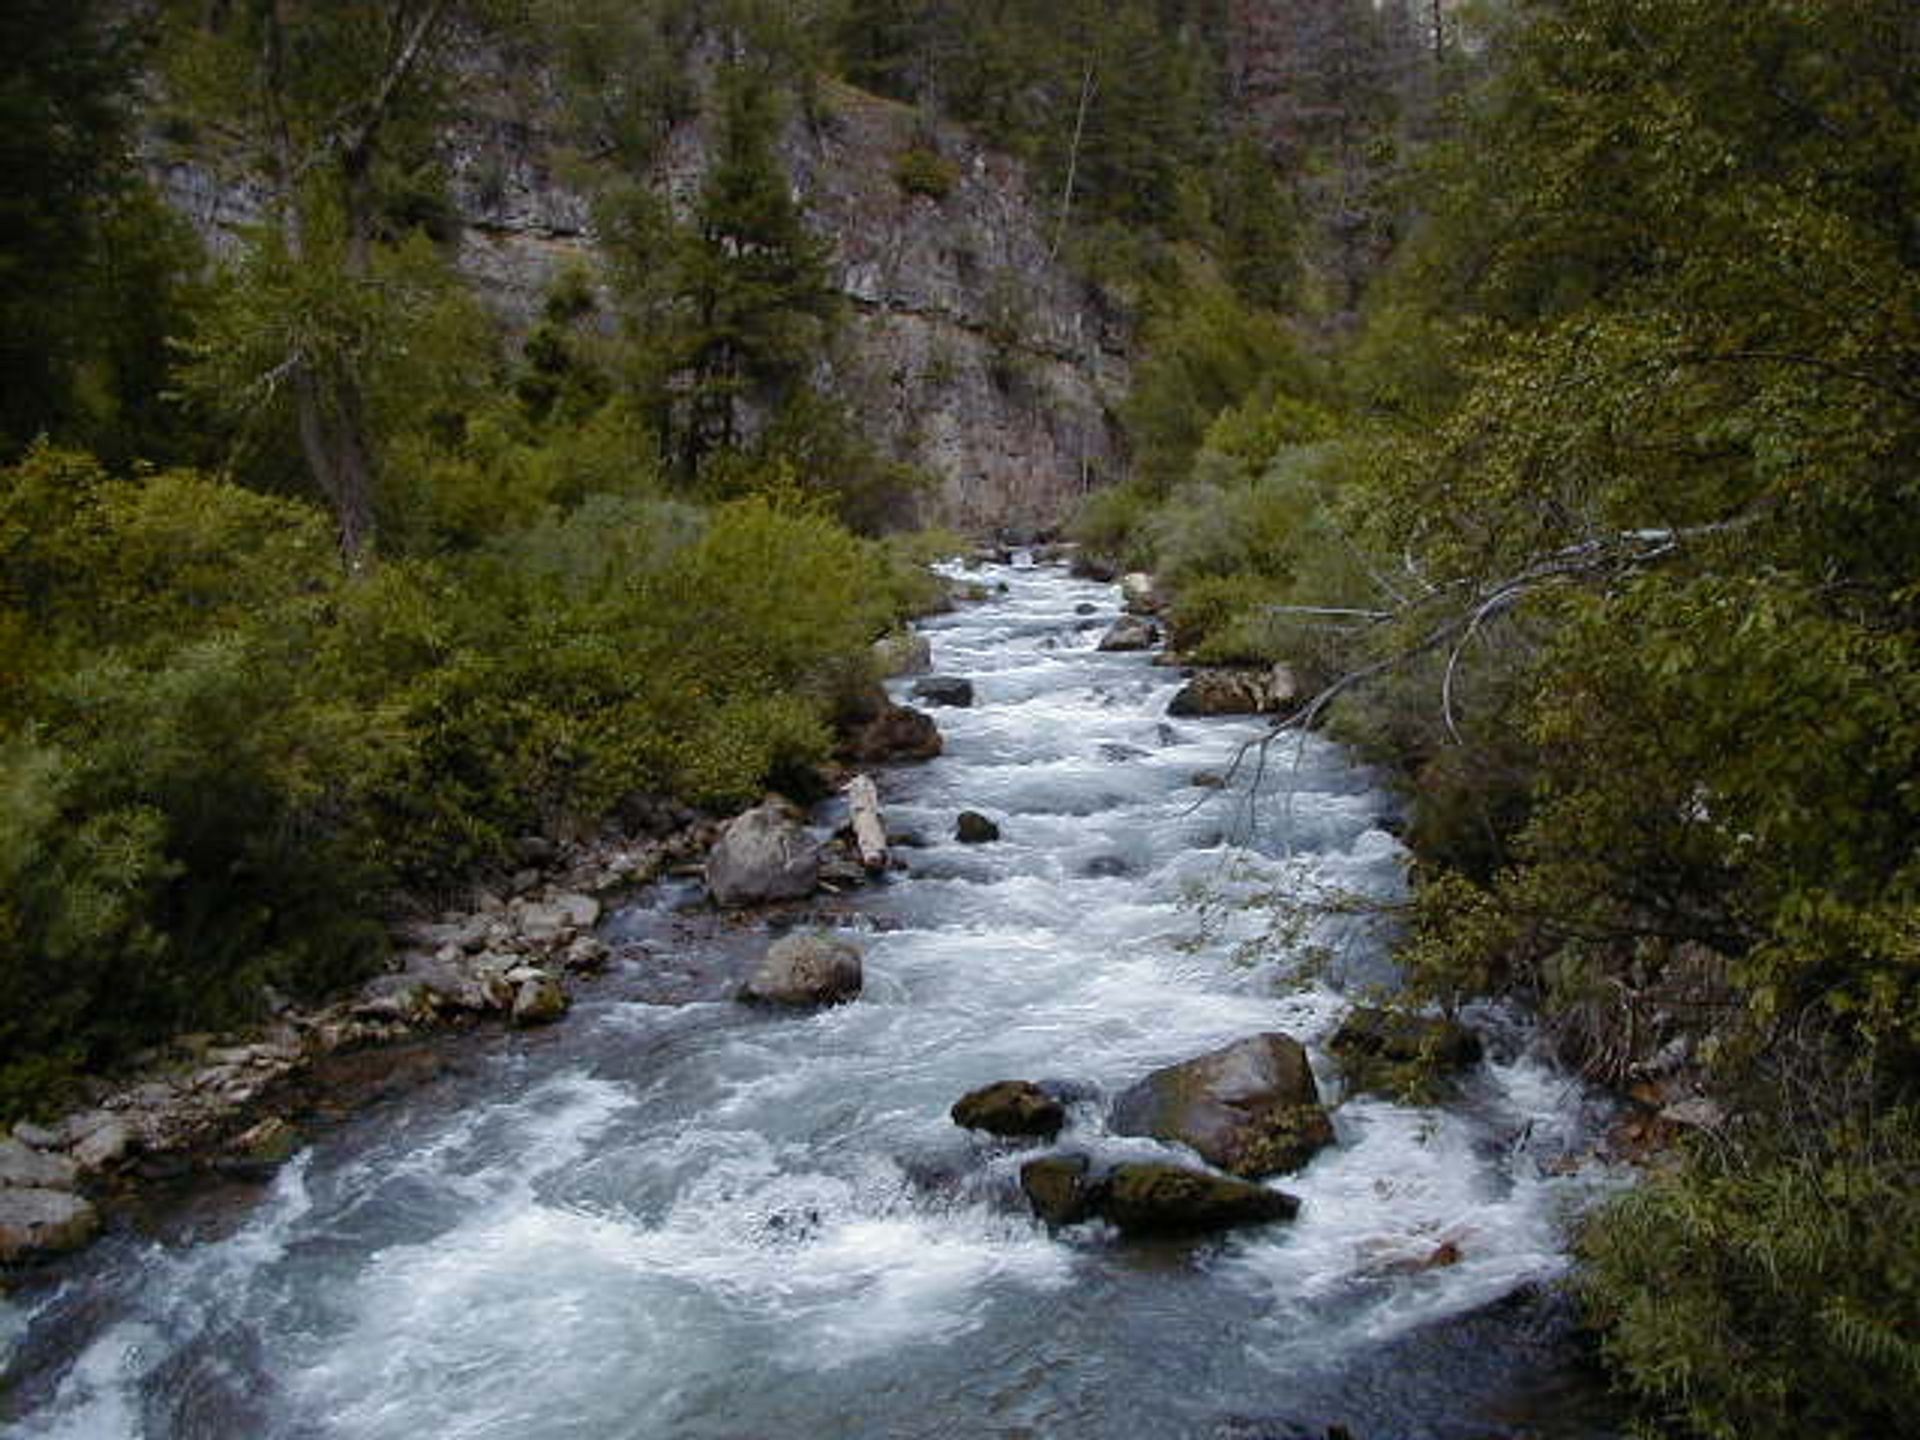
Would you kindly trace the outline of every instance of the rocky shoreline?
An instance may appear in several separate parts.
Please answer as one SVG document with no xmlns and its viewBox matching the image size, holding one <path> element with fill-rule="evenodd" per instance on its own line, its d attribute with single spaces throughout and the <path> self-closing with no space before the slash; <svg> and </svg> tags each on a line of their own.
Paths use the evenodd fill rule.
<svg viewBox="0 0 1920 1440">
<path fill-rule="evenodd" d="M 528 836 L 517 847 L 522 868 L 453 909 L 395 919 L 390 967 L 346 995 L 313 1009 L 281 1005 L 271 1020 L 237 1034 L 187 1035 L 148 1053 L 132 1072 L 92 1083 L 91 1104 L 50 1124 L 19 1123 L 0 1145 L 0 1264 L 16 1265 L 79 1249 L 100 1233 L 106 1217 L 152 1186 L 202 1175 L 261 1175 L 290 1157 L 303 1141 L 298 1121 L 317 1110 L 341 1110 L 391 1089 L 379 1058 L 403 1042 L 428 1040 L 492 1022 L 522 1028 L 558 1021 L 571 1005 L 571 987 L 605 968 L 609 948 L 594 934 L 606 900 L 702 860 L 720 830 L 719 821 L 664 806 L 665 833 L 657 838 L 609 835 L 576 844 Z M 421 1068 L 409 1060 L 392 1067 L 397 1072 Z"/>
</svg>

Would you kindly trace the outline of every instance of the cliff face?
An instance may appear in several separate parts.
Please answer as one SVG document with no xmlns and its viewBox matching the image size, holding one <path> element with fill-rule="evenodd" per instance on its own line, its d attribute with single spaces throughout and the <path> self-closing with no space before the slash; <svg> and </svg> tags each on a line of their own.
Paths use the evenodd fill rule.
<svg viewBox="0 0 1920 1440">
<path fill-rule="evenodd" d="M 1128 384 L 1126 322 L 1049 256 L 1053 203 L 1034 196 L 1022 166 L 950 126 L 931 131 L 913 110 L 837 85 L 826 94 L 815 118 L 791 123 L 782 150 L 808 220 L 833 245 L 832 269 L 850 305 L 843 343 L 820 363 L 821 378 L 850 404 L 868 434 L 885 452 L 922 466 L 936 480 L 918 518 L 971 532 L 1039 530 L 1058 524 L 1085 490 L 1116 477 L 1123 460 L 1111 411 Z M 510 73 L 503 57 L 466 56 L 461 91 L 470 98 L 443 139 L 459 266 L 492 310 L 516 330 L 532 325 L 553 277 L 567 265 L 599 263 L 590 203 L 563 175 L 565 137 L 551 89 L 537 76 Z M 159 166 L 163 189 L 217 250 L 232 246 L 235 229 L 258 220 L 264 198 L 255 188 L 223 182 L 188 160 Z M 695 194 L 712 150 L 702 124 L 690 121 L 668 138 L 656 180 L 682 201 Z M 902 155 L 934 156 L 943 196 L 912 192 L 898 179 Z"/>
</svg>

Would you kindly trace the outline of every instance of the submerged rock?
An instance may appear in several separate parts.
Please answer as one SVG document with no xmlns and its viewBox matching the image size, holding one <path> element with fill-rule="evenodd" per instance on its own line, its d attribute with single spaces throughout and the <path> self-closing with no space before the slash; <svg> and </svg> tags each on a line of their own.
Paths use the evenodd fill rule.
<svg viewBox="0 0 1920 1440">
<path fill-rule="evenodd" d="M 1001 832 L 997 824 L 987 816 L 975 811 L 962 811 L 956 821 L 955 836 L 961 842 L 967 844 L 978 844 L 994 842 L 1001 838 Z"/>
<path fill-rule="evenodd" d="M 717 903 L 728 908 L 804 897 L 814 890 L 819 874 L 818 848 L 782 801 L 770 800 L 741 814 L 728 824 L 707 859 L 705 873 L 708 889 Z"/>
<path fill-rule="evenodd" d="M 916 682 L 912 689 L 913 696 L 932 705 L 959 708 L 972 707 L 975 697 L 974 684 L 966 678 L 950 676 L 930 676 Z"/>
<path fill-rule="evenodd" d="M 1165 1163 L 1144 1162 L 1119 1164 L 1111 1171 L 1096 1203 L 1098 1213 L 1129 1234 L 1189 1234 L 1295 1218 L 1300 1204 L 1296 1197 L 1241 1180 Z"/>
<path fill-rule="evenodd" d="M 863 987 L 863 967 L 860 949 L 850 941 L 822 935 L 793 935 L 774 942 L 742 988 L 739 998 L 747 1002 L 798 1008 L 832 1006 L 856 999 Z"/>
<path fill-rule="evenodd" d="M 952 1120 L 963 1128 L 978 1130 L 1004 1137 L 1027 1137 L 1054 1138 L 1065 1123 L 1066 1113 L 1062 1104 L 1033 1083 L 1019 1080 L 1006 1080 L 975 1090 L 956 1102 L 950 1112 Z"/>
<path fill-rule="evenodd" d="M 1191 1060 L 1153 1072 L 1119 1096 L 1109 1125 L 1116 1134 L 1148 1136 L 1189 1146 L 1211 1163 L 1239 1177 L 1256 1178 L 1296 1170 L 1334 1138 L 1331 1122 L 1322 1104 L 1303 1046 L 1285 1034 L 1271 1033 L 1256 1036 Z"/>
<path fill-rule="evenodd" d="M 0 1187 L 0 1263 L 12 1264 L 77 1250 L 92 1240 L 100 1228 L 99 1214 L 90 1202 L 68 1191 L 44 1188 Z"/>
</svg>

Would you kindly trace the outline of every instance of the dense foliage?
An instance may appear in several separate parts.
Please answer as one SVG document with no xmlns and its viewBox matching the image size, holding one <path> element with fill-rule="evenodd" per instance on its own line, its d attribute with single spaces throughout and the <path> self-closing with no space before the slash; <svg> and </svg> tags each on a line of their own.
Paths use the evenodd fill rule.
<svg viewBox="0 0 1920 1440">
<path fill-rule="evenodd" d="M 836 318 L 817 241 L 801 225 L 772 145 L 789 94 L 773 11 L 736 17 L 772 37 L 674 103 L 711 108 L 720 152 L 691 216 L 679 221 L 607 171 L 606 204 L 632 209 L 609 280 L 564 273 L 523 344 L 502 333 L 452 271 L 432 135 L 444 112 L 452 24 L 504 24 L 489 6 L 157 7 L 145 57 L 164 104 L 145 141 L 261 185 L 263 223 L 215 268 L 182 242 L 123 158 L 136 119 L 131 52 L 91 6 L 21 13 L 5 98 L 38 158 L 0 220 L 0 294 L 10 319 L 0 497 L 0 1053 L 0 1115 L 58 1100 L 65 1077 L 116 1062 L 162 1035 L 248 1019 L 274 995 L 324 994 L 378 961 L 396 891 L 432 894 L 509 860 L 517 836 L 587 832 L 650 795 L 727 808 L 775 783 L 810 784 L 850 693 L 867 682 L 871 640 L 926 597 L 923 571 L 842 523 L 879 524 L 910 477 L 875 460 L 807 380 Z"/>
<path fill-rule="evenodd" d="M 1167 573 L 1180 642 L 1214 657 L 1284 659 L 1314 671 L 1335 726 L 1407 777 L 1422 875 L 1406 956 L 1417 986 L 1448 1003 L 1492 989 L 1532 996 L 1590 1072 L 1620 1082 L 1689 1056 L 1733 1111 L 1674 1171 L 1592 1222 L 1586 1289 L 1608 1350 L 1658 1422 L 1701 1435 L 1889 1434 L 1917 1400 L 1913 1103 L 1920 1084 L 1920 739 L 1915 484 L 1920 471 L 1920 231 L 1920 15 L 1903 3 L 1539 0 L 1490 10 L 1471 86 L 1427 149 L 1412 187 L 1419 226 L 1371 291 L 1361 333 L 1315 366 L 1249 355 L 1247 311 L 1189 309 L 1148 354 L 1134 417 L 1151 483 L 1089 515 L 1089 536 Z"/>
</svg>

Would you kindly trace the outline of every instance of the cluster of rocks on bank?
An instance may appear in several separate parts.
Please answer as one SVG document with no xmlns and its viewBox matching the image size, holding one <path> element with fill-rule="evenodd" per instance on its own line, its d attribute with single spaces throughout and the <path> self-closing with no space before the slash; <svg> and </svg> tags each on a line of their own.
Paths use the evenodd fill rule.
<svg viewBox="0 0 1920 1440">
<path fill-rule="evenodd" d="M 46 1126 L 22 1122 L 0 1146 L 0 1264 L 38 1259 L 85 1245 L 101 1229 L 101 1205 L 119 1200 L 140 1184 L 198 1173 L 263 1173 L 293 1154 L 301 1140 L 294 1116 L 304 1084 L 330 1058 L 491 1019 L 524 1028 L 549 1023 L 567 1013 L 570 983 L 605 966 L 609 950 L 595 933 L 605 894 L 643 883 L 702 854 L 716 826 L 675 806 L 646 819 L 669 832 L 657 839 L 611 836 L 570 844 L 529 836 L 518 843 L 519 870 L 474 893 L 468 903 L 430 918 L 413 916 L 394 922 L 391 968 L 330 1004 L 309 1010 L 282 1004 L 272 1022 L 240 1036 L 186 1036 L 147 1056 L 137 1073 L 117 1084 L 95 1083 L 92 1106 Z"/>
</svg>

